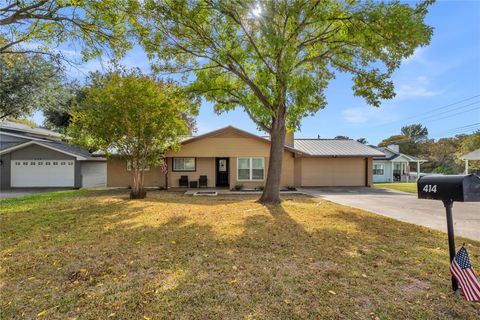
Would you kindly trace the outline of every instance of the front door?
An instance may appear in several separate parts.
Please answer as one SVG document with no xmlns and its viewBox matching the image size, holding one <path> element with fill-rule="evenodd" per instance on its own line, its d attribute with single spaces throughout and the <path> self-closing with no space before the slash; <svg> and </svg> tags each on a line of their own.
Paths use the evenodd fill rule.
<svg viewBox="0 0 480 320">
<path fill-rule="evenodd" d="M 219 187 L 228 187 L 229 185 L 229 159 L 227 158 L 216 158 L 216 186 Z"/>
</svg>

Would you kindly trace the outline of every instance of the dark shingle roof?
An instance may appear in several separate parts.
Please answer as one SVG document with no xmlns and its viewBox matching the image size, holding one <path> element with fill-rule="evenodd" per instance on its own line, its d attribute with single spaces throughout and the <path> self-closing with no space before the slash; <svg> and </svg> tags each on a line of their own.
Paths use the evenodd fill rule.
<svg viewBox="0 0 480 320">
<path fill-rule="evenodd" d="M 0 123 L 0 128 L 5 131 L 13 132 L 17 132 L 28 137 L 29 136 L 33 136 L 45 138 L 58 140 L 62 138 L 62 135 L 56 132 L 51 131 L 47 129 L 37 127 L 33 127 L 22 123 L 13 122 L 6 120 L 2 120 Z"/>
</svg>

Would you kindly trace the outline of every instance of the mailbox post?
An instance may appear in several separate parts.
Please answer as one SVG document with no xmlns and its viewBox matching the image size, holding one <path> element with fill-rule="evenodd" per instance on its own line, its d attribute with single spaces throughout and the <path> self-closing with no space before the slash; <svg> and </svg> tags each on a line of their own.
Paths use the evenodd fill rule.
<svg viewBox="0 0 480 320">
<path fill-rule="evenodd" d="M 424 176 L 418 179 L 417 184 L 418 199 L 425 199 L 442 200 L 446 210 L 446 215 L 448 236 L 449 248 L 450 262 L 454 259 L 456 252 L 454 238 L 453 216 L 452 211 L 454 201 L 465 202 L 480 202 L 480 177 L 472 174 L 470 175 L 432 176 Z M 455 292 L 458 288 L 458 283 L 454 277 L 452 277 L 452 288 Z"/>
</svg>

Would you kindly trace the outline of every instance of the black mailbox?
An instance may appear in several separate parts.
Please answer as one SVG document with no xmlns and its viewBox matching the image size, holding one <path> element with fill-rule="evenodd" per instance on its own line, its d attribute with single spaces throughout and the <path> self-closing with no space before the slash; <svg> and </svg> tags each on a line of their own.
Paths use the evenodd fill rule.
<svg viewBox="0 0 480 320">
<path fill-rule="evenodd" d="M 428 199 L 452 201 L 467 202 L 473 202 L 480 201 L 480 177 L 472 174 L 472 175 L 430 176 L 423 176 L 417 181 L 418 193 L 418 198 L 423 199 Z"/>
<path fill-rule="evenodd" d="M 472 174 L 472 175 L 433 176 L 424 176 L 418 179 L 417 184 L 418 199 L 430 199 L 443 201 L 446 210 L 447 226 L 449 246 L 450 262 L 455 258 L 455 252 L 454 231 L 452 209 L 454 201 L 465 202 L 480 202 L 480 177 Z M 452 288 L 455 292 L 458 288 L 458 284 L 455 278 L 452 275 Z"/>
</svg>

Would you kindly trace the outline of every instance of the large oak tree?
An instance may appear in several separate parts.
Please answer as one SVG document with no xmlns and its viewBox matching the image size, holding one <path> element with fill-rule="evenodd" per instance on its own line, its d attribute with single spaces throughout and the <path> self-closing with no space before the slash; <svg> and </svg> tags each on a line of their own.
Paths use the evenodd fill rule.
<svg viewBox="0 0 480 320">
<path fill-rule="evenodd" d="M 366 99 L 368 103 L 378 108 L 382 99 L 389 99 L 395 96 L 391 75 L 403 59 L 413 54 L 415 48 L 428 44 L 433 30 L 423 22 L 429 5 L 433 1 L 426 0 L 414 5 L 399 2 L 312 0 L 276 0 L 272 1 L 232 0 L 144 0 L 140 7 L 140 17 L 135 22 L 142 45 L 155 61 L 158 70 L 183 73 L 190 76 L 190 90 L 201 94 L 208 100 L 214 102 L 216 111 L 220 113 L 241 106 L 260 129 L 270 133 L 271 145 L 267 181 L 260 201 L 264 203 L 278 203 L 283 150 L 286 130 L 298 130 L 302 118 L 315 113 L 326 106 L 324 91 L 337 72 L 351 73 L 353 80 L 353 93 Z"/>
<path fill-rule="evenodd" d="M 128 27 L 127 3 L 133 9 L 135 1 L 121 0 L 24 0 L 7 0 L 0 3 L 0 54 L 42 53 L 51 54 L 60 53 L 51 50 L 63 43 L 76 44 L 82 51 L 83 57 L 87 59 L 110 51 L 116 54 L 120 54 L 130 47 L 127 37 Z M 68 61 L 73 57 L 63 55 Z"/>
</svg>

